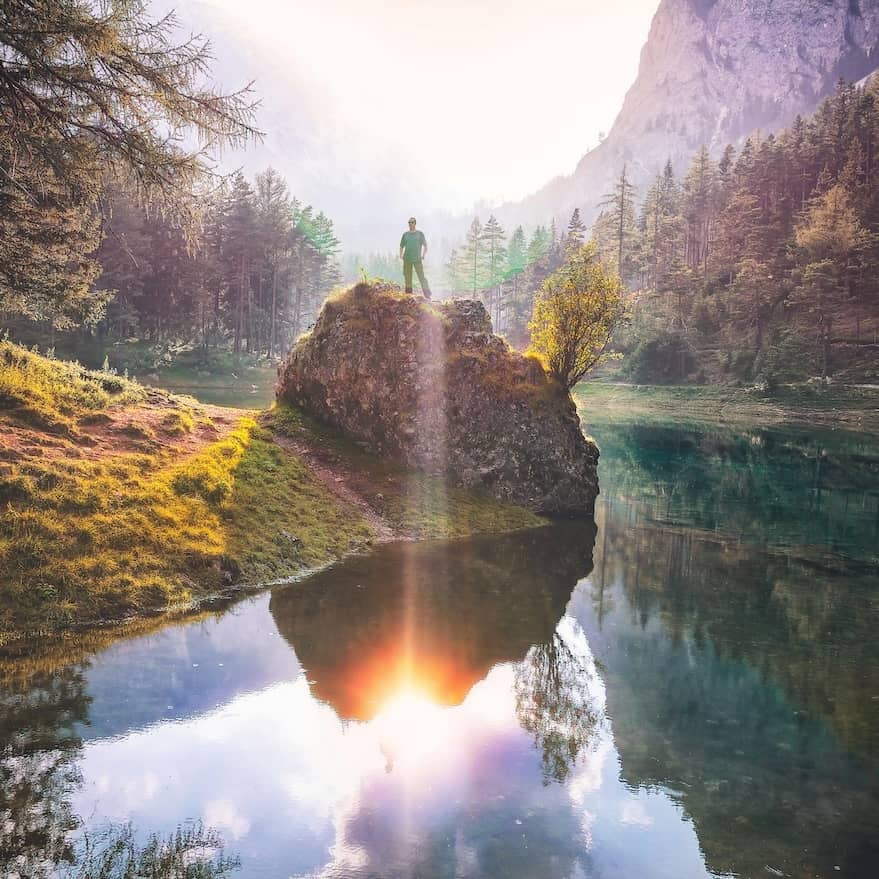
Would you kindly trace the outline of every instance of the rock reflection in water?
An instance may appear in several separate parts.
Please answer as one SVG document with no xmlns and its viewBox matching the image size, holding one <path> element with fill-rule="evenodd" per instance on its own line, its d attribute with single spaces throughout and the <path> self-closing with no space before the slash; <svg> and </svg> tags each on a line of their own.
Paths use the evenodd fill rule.
<svg viewBox="0 0 879 879">
<path fill-rule="evenodd" d="M 274 592 L 269 607 L 281 634 L 288 640 L 305 670 L 315 696 L 331 705 L 341 719 L 369 720 L 397 691 L 413 686 L 440 705 L 457 705 L 496 663 L 521 660 L 534 645 L 552 645 L 557 626 L 576 583 L 591 572 L 595 530 L 594 523 L 562 523 L 527 532 L 448 543 L 404 544 L 384 546 L 368 557 L 356 558 L 296 586 Z"/>
</svg>

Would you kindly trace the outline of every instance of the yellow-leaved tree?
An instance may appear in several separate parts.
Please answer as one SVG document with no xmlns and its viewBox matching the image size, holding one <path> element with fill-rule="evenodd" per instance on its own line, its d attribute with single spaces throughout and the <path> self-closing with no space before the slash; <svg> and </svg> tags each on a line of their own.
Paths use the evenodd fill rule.
<svg viewBox="0 0 879 879">
<path fill-rule="evenodd" d="M 619 277 L 596 257 L 594 245 L 590 243 L 571 252 L 566 263 L 544 281 L 535 299 L 529 328 L 531 333 L 531 352 L 540 357 L 554 375 L 569 389 L 606 357 L 611 338 L 625 311 L 622 286 Z"/>
</svg>

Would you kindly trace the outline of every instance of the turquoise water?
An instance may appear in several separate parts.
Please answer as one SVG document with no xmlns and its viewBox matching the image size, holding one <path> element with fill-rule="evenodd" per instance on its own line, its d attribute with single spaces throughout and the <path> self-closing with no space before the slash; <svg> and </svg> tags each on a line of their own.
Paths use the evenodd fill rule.
<svg viewBox="0 0 879 879">
<path fill-rule="evenodd" d="M 526 533 L 465 541 L 385 546 L 301 584 L 273 590 L 205 618 L 118 643 L 71 666 L 22 673 L 0 687 L 0 874 L 52 875 L 51 862 L 75 855 L 83 837 L 129 822 L 141 838 L 197 819 L 216 829 L 242 864 L 238 875 L 260 877 L 520 877 L 875 876 L 879 867 L 879 511 L 879 442 L 860 435 L 759 432 L 743 434 L 592 424 L 603 453 L 597 523 L 569 523 Z"/>
</svg>

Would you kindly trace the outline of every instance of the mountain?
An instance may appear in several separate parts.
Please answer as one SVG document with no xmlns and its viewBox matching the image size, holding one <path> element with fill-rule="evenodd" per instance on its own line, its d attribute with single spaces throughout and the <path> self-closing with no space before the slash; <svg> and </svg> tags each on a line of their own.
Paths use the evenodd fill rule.
<svg viewBox="0 0 879 879">
<path fill-rule="evenodd" d="M 766 134 L 787 125 L 799 114 L 811 112 L 823 97 L 831 92 L 840 78 L 857 81 L 879 68 L 879 3 L 874 0 L 661 0 L 641 54 L 638 74 L 606 139 L 582 158 L 571 176 L 558 177 L 524 200 L 504 205 L 497 212 L 506 224 L 541 222 L 552 216 L 565 223 L 574 207 L 580 207 L 585 219 L 594 219 L 600 198 L 608 192 L 625 163 L 634 183 L 644 185 L 670 159 L 679 173 L 703 143 L 716 155 L 728 143 L 739 143 L 757 128 Z"/>
</svg>

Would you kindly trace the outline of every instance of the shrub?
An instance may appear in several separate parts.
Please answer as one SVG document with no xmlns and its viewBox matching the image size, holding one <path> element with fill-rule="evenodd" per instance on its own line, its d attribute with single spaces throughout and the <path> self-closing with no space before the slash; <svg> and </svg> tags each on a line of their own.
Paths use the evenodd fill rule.
<svg viewBox="0 0 879 879">
<path fill-rule="evenodd" d="M 532 341 L 531 353 L 538 356 L 563 385 L 570 389 L 607 356 L 607 349 L 614 331 L 624 314 L 621 283 L 619 277 L 610 271 L 596 258 L 594 246 L 588 245 L 570 254 L 565 265 L 545 280 L 536 298 L 529 327 Z"/>
<path fill-rule="evenodd" d="M 693 352 L 684 338 L 679 334 L 666 333 L 657 337 L 640 342 L 626 360 L 624 370 L 628 377 L 640 384 L 666 384 L 682 382 L 696 369 L 697 365 Z"/>
</svg>

